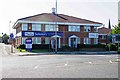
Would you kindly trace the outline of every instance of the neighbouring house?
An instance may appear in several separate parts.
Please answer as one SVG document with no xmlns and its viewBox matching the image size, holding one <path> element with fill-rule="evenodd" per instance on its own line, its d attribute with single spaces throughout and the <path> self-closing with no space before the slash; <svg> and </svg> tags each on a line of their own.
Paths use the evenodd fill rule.
<svg viewBox="0 0 120 80">
<path fill-rule="evenodd" d="M 120 34 L 114 34 L 110 35 L 112 36 L 112 43 L 114 44 L 118 44 L 119 43 L 120 45 Z"/>
<path fill-rule="evenodd" d="M 25 44 L 25 40 L 28 38 L 32 38 L 32 44 L 50 44 L 53 49 L 55 46 L 56 37 L 57 39 L 57 47 L 60 48 L 61 48 L 61 46 L 67 45 L 71 47 L 77 47 L 78 44 L 98 44 L 98 42 L 102 42 L 102 41 L 106 43 L 108 41 L 103 41 L 104 37 L 104 36 L 99 35 L 100 36 L 100 40 L 98 40 L 98 31 L 98 27 L 102 26 L 102 23 L 89 20 L 79 18 L 63 14 L 57 14 L 47 13 L 43 13 L 41 14 L 35 15 L 23 18 L 17 20 L 13 27 L 15 30 L 16 28 L 16 38 L 15 36 L 16 41 L 16 45 Z M 106 30 L 108 31 L 106 28 L 100 28 L 104 30 L 101 31 L 99 28 L 100 34 L 102 34 L 107 35 Z M 101 32 L 104 31 L 103 33 Z"/>
<path fill-rule="evenodd" d="M 108 36 L 111 31 L 113 30 L 105 27 L 103 27 L 98 29 L 99 37 L 98 42 L 102 44 L 108 44 Z"/>
</svg>

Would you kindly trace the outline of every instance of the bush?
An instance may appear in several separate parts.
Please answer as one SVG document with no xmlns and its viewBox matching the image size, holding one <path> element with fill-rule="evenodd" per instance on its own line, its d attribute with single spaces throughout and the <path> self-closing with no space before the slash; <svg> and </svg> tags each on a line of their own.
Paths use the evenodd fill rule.
<svg viewBox="0 0 120 80">
<path fill-rule="evenodd" d="M 25 49 L 25 45 L 23 44 L 24 45 L 20 45 L 16 48 Z"/>
<path fill-rule="evenodd" d="M 58 48 L 58 51 L 62 51 L 66 52 L 67 51 L 77 51 L 79 49 L 70 47 L 68 45 L 64 45 L 66 46 L 62 46 L 59 50 Z"/>
<path fill-rule="evenodd" d="M 48 44 L 33 44 L 32 47 L 34 49 L 50 49 L 52 47 Z"/>
<path fill-rule="evenodd" d="M 117 45 L 113 44 L 107 44 L 106 46 L 106 50 L 109 51 L 109 50 L 112 51 L 117 51 L 118 48 Z"/>
<path fill-rule="evenodd" d="M 51 46 L 48 44 L 32 44 L 32 49 L 51 49 Z M 25 49 L 26 48 L 24 44 L 22 45 L 20 45 L 16 48 Z"/>
<path fill-rule="evenodd" d="M 101 44 L 78 44 L 78 49 L 85 48 L 105 48 L 105 45 Z"/>
</svg>

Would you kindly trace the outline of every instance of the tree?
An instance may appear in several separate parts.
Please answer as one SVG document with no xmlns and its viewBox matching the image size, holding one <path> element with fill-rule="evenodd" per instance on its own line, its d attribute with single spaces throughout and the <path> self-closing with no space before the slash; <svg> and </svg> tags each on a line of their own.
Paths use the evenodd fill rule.
<svg viewBox="0 0 120 80">
<path fill-rule="evenodd" d="M 7 44 L 8 42 L 9 36 L 7 34 L 3 34 L 2 38 L 3 42 L 3 43 Z"/>
<path fill-rule="evenodd" d="M 120 23 L 119 21 L 118 25 L 112 26 L 115 28 L 111 30 L 113 31 L 110 33 L 115 34 L 120 34 Z"/>
</svg>

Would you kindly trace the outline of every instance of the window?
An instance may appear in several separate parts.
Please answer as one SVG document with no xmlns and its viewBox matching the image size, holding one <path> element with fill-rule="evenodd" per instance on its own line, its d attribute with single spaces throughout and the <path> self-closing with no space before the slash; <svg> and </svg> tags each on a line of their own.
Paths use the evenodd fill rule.
<svg viewBox="0 0 120 80">
<path fill-rule="evenodd" d="M 84 26 L 84 31 L 86 32 L 90 32 L 90 26 Z"/>
<path fill-rule="evenodd" d="M 45 44 L 49 44 L 50 42 L 49 38 L 47 36 L 45 39 Z"/>
<path fill-rule="evenodd" d="M 98 31 L 97 27 L 94 27 L 94 32 L 98 32 Z"/>
<path fill-rule="evenodd" d="M 78 38 L 78 44 L 82 43 L 80 42 L 80 38 Z"/>
<path fill-rule="evenodd" d="M 41 44 L 41 38 L 40 37 L 36 37 L 36 44 Z"/>
<path fill-rule="evenodd" d="M 86 38 L 88 37 L 84 38 L 84 44 L 90 44 L 91 42 L 90 43 L 90 38 Z"/>
<path fill-rule="evenodd" d="M 22 30 L 28 30 L 28 24 L 24 23 L 22 27 Z"/>
<path fill-rule="evenodd" d="M 98 38 L 94 38 L 94 44 L 98 44 Z"/>
<path fill-rule="evenodd" d="M 22 44 L 26 44 L 25 41 L 27 38 L 22 38 Z"/>
<path fill-rule="evenodd" d="M 58 26 L 57 24 L 57 29 L 55 25 L 45 25 L 45 31 L 56 31 L 57 30 L 58 32 Z"/>
<path fill-rule="evenodd" d="M 33 37 L 32 40 L 32 44 L 41 44 L 41 38 L 39 37 Z"/>
<path fill-rule="evenodd" d="M 33 37 L 32 40 L 32 44 L 36 44 L 36 37 Z"/>
<path fill-rule="evenodd" d="M 106 35 L 100 35 L 100 39 L 106 39 Z"/>
<path fill-rule="evenodd" d="M 35 31 L 41 31 L 41 24 L 34 24 L 36 23 L 32 24 L 32 30 Z"/>
<path fill-rule="evenodd" d="M 115 39 L 116 41 L 120 41 L 120 35 L 117 35 Z"/>
<path fill-rule="evenodd" d="M 69 29 L 68 30 L 72 32 L 80 32 L 80 26 L 69 26 Z"/>
</svg>

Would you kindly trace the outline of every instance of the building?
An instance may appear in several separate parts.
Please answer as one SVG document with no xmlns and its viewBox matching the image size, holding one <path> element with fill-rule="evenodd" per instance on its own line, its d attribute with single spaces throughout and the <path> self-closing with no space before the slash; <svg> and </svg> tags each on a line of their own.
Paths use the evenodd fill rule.
<svg viewBox="0 0 120 80">
<path fill-rule="evenodd" d="M 112 42 L 113 44 L 117 44 L 120 43 L 120 34 L 113 34 L 111 35 L 112 37 Z"/>
<path fill-rule="evenodd" d="M 107 44 L 108 42 L 108 37 L 109 33 L 113 30 L 108 28 L 103 27 L 98 29 L 99 37 L 98 42 L 102 44 Z"/>
<path fill-rule="evenodd" d="M 62 14 L 57 14 L 57 15 L 50 13 L 44 13 L 40 14 L 23 18 L 17 20 L 13 27 L 15 29 L 16 29 L 16 45 L 25 44 L 25 40 L 28 38 L 32 38 L 32 44 L 51 44 L 52 48 L 56 47 L 55 46 L 55 38 L 57 38 L 57 47 L 60 48 L 61 48 L 61 46 L 67 45 L 71 47 L 77 47 L 77 44 L 98 44 L 98 32 L 97 27 L 103 26 L 102 25 L 102 23 L 92 21 L 75 17 Z"/>
</svg>

